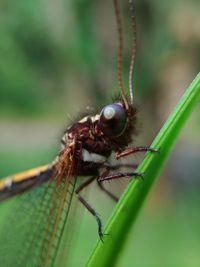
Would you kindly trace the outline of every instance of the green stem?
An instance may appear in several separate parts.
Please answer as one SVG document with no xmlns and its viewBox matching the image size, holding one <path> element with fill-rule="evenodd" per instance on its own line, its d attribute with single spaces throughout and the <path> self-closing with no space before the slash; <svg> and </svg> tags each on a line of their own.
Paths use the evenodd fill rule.
<svg viewBox="0 0 200 267">
<path fill-rule="evenodd" d="M 89 267 L 106 267 L 115 266 L 120 252 L 124 245 L 131 228 L 144 201 L 148 192 L 159 173 L 163 164 L 172 148 L 172 146 L 176 139 L 186 120 L 199 100 L 200 96 L 200 72 L 188 88 L 171 114 L 162 128 L 153 142 L 151 147 L 155 148 L 159 148 L 159 152 L 157 154 L 148 152 L 139 167 L 138 172 L 144 173 L 144 182 L 134 179 L 130 182 L 123 195 L 118 203 L 105 228 L 105 233 L 109 233 L 104 238 L 104 243 L 98 241 L 92 253 L 86 266 Z"/>
</svg>

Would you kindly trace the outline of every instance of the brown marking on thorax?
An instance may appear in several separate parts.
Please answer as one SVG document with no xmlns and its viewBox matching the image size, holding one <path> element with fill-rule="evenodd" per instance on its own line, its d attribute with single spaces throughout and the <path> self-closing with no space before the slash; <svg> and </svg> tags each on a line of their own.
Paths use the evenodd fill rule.
<svg viewBox="0 0 200 267">
<path fill-rule="evenodd" d="M 74 140 L 76 140 L 76 149 L 75 154 L 72 159 L 78 163 L 76 168 L 75 173 L 79 175 L 86 175 L 95 174 L 98 170 L 102 163 L 84 161 L 82 153 L 83 149 L 87 150 L 90 153 L 94 153 L 109 158 L 112 152 L 119 152 L 125 149 L 132 140 L 132 138 L 135 132 L 136 116 L 136 109 L 132 105 L 129 109 L 127 116 L 127 121 L 126 126 L 123 132 L 120 136 L 112 137 L 106 136 L 101 130 L 99 117 L 101 116 L 98 114 L 92 116 L 86 116 L 70 127 L 66 131 L 62 139 L 62 145 L 61 150 L 57 158 L 57 159 L 62 170 L 65 164 L 68 165 L 68 159 L 65 159 L 65 157 L 72 157 L 72 150 L 68 148 L 73 147 Z"/>
</svg>

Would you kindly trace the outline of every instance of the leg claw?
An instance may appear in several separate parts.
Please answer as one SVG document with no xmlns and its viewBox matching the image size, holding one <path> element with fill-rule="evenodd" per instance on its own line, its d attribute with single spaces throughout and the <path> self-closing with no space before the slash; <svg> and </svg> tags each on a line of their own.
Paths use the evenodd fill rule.
<svg viewBox="0 0 200 267">
<path fill-rule="evenodd" d="M 103 232 L 99 233 L 99 237 L 102 243 L 104 243 L 104 238 L 103 240 L 104 236 L 108 236 L 110 234 L 105 233 L 101 233 Z"/>
<path fill-rule="evenodd" d="M 148 151 L 151 152 L 156 153 L 160 151 L 160 149 L 158 148 L 149 148 Z"/>
<path fill-rule="evenodd" d="M 136 179 L 141 179 L 143 182 L 144 178 L 144 173 L 137 173 L 134 175 Z"/>
</svg>

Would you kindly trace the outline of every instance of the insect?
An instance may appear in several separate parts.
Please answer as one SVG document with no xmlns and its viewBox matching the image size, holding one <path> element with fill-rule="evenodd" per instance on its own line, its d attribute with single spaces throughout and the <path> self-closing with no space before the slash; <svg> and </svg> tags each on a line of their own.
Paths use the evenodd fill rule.
<svg viewBox="0 0 200 267">
<path fill-rule="evenodd" d="M 33 235 L 25 251 L 30 251 L 36 238 L 42 252 L 35 256 L 35 262 L 40 264 L 33 266 L 48 266 L 51 262 L 50 256 L 55 255 L 62 233 L 69 207 L 67 200 L 69 186 L 73 184 L 73 177 L 82 176 L 89 176 L 90 178 L 82 183 L 78 187 L 73 190 L 82 204 L 96 220 L 98 228 L 98 234 L 101 240 L 103 239 L 102 221 L 95 210 L 81 195 L 82 190 L 96 180 L 100 188 L 114 200 L 118 201 L 116 197 L 101 184 L 106 181 L 119 179 L 123 177 L 142 177 L 142 174 L 134 170 L 136 166 L 120 164 L 111 165 L 108 160 L 113 152 L 117 160 L 131 154 L 149 151 L 154 152 L 157 150 L 149 147 L 128 147 L 136 133 L 136 110 L 133 99 L 133 74 L 135 62 L 136 46 L 136 34 L 135 11 L 133 0 L 129 0 L 132 23 L 133 39 L 130 68 L 129 77 L 129 97 L 126 96 L 122 80 L 123 36 L 120 12 L 118 0 L 113 0 L 117 24 L 119 44 L 118 51 L 118 80 L 120 92 L 120 96 L 115 102 L 105 106 L 98 113 L 89 114 L 67 128 L 61 140 L 61 148 L 56 158 L 52 163 L 17 175 L 9 176 L 0 182 L 0 199 L 2 200 L 46 183 L 47 185 L 38 208 L 36 217 L 41 219 L 38 223 L 47 225 Z M 130 169 L 130 172 L 121 172 L 120 169 L 125 166 Z M 19 263 L 24 267 L 25 258 Z M 59 231 L 58 230 L 61 220 L 63 220 Z"/>
</svg>

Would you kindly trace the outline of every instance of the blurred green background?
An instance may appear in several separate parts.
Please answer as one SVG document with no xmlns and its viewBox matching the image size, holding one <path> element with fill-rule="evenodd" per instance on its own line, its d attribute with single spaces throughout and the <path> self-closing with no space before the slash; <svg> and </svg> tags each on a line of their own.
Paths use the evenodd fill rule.
<svg viewBox="0 0 200 267">
<path fill-rule="evenodd" d="M 115 20 L 112 1 L 72 0 L 19 0 L 21 1 L 6 0 L 0 2 L 0 177 L 50 162 L 59 150 L 60 137 L 67 126 L 79 113 L 84 111 L 86 106 L 98 107 L 108 103 L 118 92 L 116 69 L 117 39 Z M 200 1 L 170 0 L 166 2 L 155 0 L 136 1 L 137 35 L 138 39 L 137 60 L 134 79 L 135 99 L 139 109 L 139 127 L 142 131 L 136 140 L 136 144 L 149 145 L 170 112 L 188 85 L 200 70 Z M 157 184 L 152 191 L 124 250 L 121 255 L 119 265 L 124 267 L 135 266 L 139 267 L 148 266 L 193 267 L 200 266 L 200 211 L 199 207 L 200 167 L 200 116 L 199 118 L 200 106 L 198 106 L 184 129 L 166 166 Z M 72 243 L 73 247 L 70 251 L 70 266 L 83 266 L 86 261 L 97 238 L 95 222 L 87 212 L 82 212 L 83 220 L 79 218 Z M 122 1 L 125 46 L 124 57 L 124 79 L 126 88 L 130 58 L 131 34 L 128 1 Z M 93 186 L 88 197 L 105 222 L 115 205 Z M 120 192 L 121 182 L 107 185 Z"/>
</svg>

